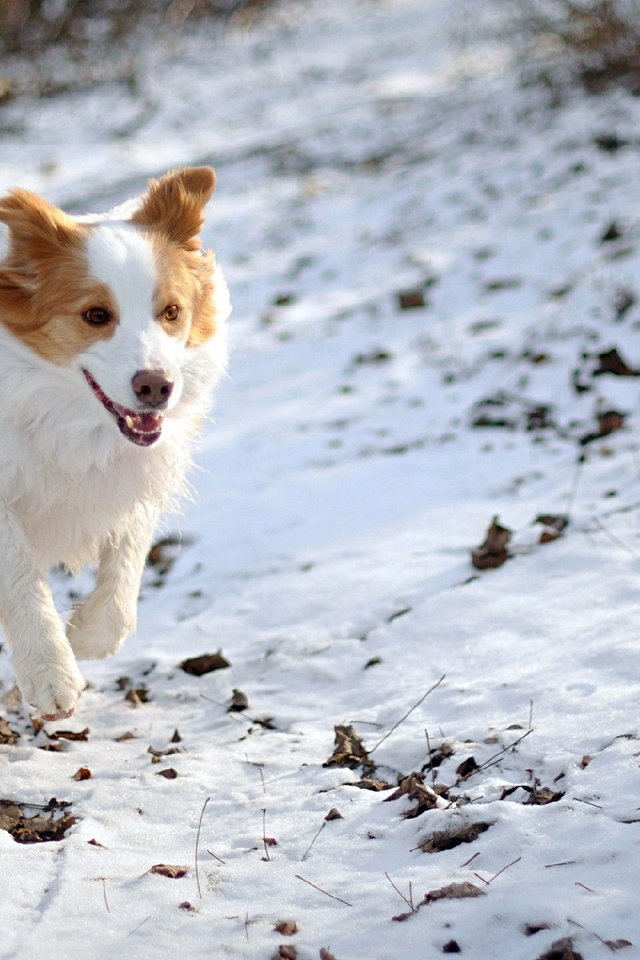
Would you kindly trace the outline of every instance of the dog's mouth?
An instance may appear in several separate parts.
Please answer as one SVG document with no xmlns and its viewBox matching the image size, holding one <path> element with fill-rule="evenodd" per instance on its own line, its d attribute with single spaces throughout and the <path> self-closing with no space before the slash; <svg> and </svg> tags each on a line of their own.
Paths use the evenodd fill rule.
<svg viewBox="0 0 640 960">
<path fill-rule="evenodd" d="M 120 432 L 131 442 L 137 445 L 146 447 L 152 445 L 160 438 L 163 424 L 163 414 L 158 411 L 137 412 L 124 407 L 109 398 L 92 376 L 86 369 L 82 368 L 83 373 L 94 394 L 103 406 L 115 419 Z"/>
</svg>

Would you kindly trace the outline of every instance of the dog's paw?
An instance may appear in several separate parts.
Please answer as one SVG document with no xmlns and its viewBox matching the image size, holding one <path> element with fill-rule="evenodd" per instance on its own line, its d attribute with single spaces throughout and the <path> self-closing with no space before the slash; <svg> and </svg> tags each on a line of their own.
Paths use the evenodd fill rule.
<svg viewBox="0 0 640 960">
<path fill-rule="evenodd" d="M 24 701 L 34 708 L 34 714 L 47 721 L 65 719 L 73 714 L 80 694 L 86 684 L 69 650 L 69 656 L 31 666 L 24 662 L 15 664 L 17 681 Z"/>
<path fill-rule="evenodd" d="M 77 659 L 103 659 L 116 653 L 132 629 L 130 623 L 124 624 L 110 613 L 109 609 L 103 606 L 95 608 L 89 598 L 83 605 L 76 608 L 67 626 L 67 638 Z"/>
</svg>

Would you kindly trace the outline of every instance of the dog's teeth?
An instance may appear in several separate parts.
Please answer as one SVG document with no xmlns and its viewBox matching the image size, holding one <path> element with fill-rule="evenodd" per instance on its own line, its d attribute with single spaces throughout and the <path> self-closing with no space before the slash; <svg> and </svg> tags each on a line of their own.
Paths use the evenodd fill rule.
<svg viewBox="0 0 640 960">
<path fill-rule="evenodd" d="M 125 423 L 127 427 L 132 431 L 134 426 L 132 418 L 128 415 L 127 414 L 124 418 Z"/>
</svg>

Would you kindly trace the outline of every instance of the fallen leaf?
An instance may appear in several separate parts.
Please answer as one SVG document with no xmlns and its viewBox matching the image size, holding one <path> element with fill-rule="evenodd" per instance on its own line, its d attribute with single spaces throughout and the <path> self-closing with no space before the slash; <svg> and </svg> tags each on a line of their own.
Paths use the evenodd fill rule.
<svg viewBox="0 0 640 960">
<path fill-rule="evenodd" d="M 422 903 L 427 904 L 442 899 L 457 899 L 472 898 L 486 895 L 484 890 L 479 888 L 471 882 L 466 881 L 464 882 L 452 883 L 442 888 L 430 891 L 426 894 Z"/>
<path fill-rule="evenodd" d="M 178 775 L 177 771 L 173 768 L 165 768 L 164 770 L 158 771 L 156 775 L 160 776 L 166 779 L 177 779 Z"/>
<path fill-rule="evenodd" d="M 177 728 L 176 728 L 171 738 L 171 743 L 177 743 L 182 742 L 182 738 Z"/>
<path fill-rule="evenodd" d="M 131 687 L 125 695 L 124 699 L 129 702 L 134 706 L 139 706 L 142 704 L 149 702 L 150 696 L 149 689 L 144 685 L 135 688 Z"/>
<path fill-rule="evenodd" d="M 227 709 L 227 712 L 241 712 L 248 709 L 249 704 L 247 696 L 241 691 L 237 689 L 233 689 L 230 703 Z"/>
<path fill-rule="evenodd" d="M 67 830 L 77 822 L 77 818 L 66 812 L 71 804 L 67 802 L 59 802 L 55 798 L 51 798 L 47 805 L 37 814 L 30 816 L 26 812 L 32 805 L 25 803 L 19 804 L 9 800 L 0 800 L 0 828 L 10 833 L 16 842 L 26 844 L 62 840 Z"/>
<path fill-rule="evenodd" d="M 479 835 L 487 830 L 493 825 L 489 822 L 477 821 L 453 826 L 448 830 L 437 831 L 420 843 L 418 848 L 425 852 L 440 852 L 455 848 L 460 844 L 474 842 Z"/>
<path fill-rule="evenodd" d="M 148 873 L 162 876 L 173 879 L 183 878 L 187 873 L 189 869 L 185 866 L 160 863 L 154 865 L 149 869 Z"/>
<path fill-rule="evenodd" d="M 136 735 L 130 731 L 126 731 L 114 738 L 114 742 L 124 742 L 132 739 L 136 739 Z"/>
<path fill-rule="evenodd" d="M 369 758 L 367 751 L 362 742 L 361 738 L 356 732 L 352 725 L 338 725 L 334 726 L 335 740 L 334 752 L 328 760 L 324 762 L 323 767 L 343 766 L 353 769 L 361 765 L 366 768 L 374 768 L 374 763 Z"/>
<path fill-rule="evenodd" d="M 278 960 L 296 960 L 298 955 L 295 946 L 288 944 L 283 944 L 279 946 L 277 956 Z"/>
<path fill-rule="evenodd" d="M 94 838 L 91 839 L 87 841 L 88 845 L 90 845 L 101 848 L 105 848 L 105 846 Z"/>
<path fill-rule="evenodd" d="M 274 931 L 285 936 L 294 936 L 298 931 L 297 923 L 293 920 L 281 920 L 276 923 L 274 927 Z"/>
<path fill-rule="evenodd" d="M 598 376 L 606 374 L 611 374 L 616 376 L 631 377 L 635 377 L 640 376 L 640 371 L 631 368 L 621 356 L 616 348 L 599 354 L 598 358 L 599 362 L 599 366 L 594 372 L 594 376 Z"/>
<path fill-rule="evenodd" d="M 584 435 L 580 438 L 579 443 L 583 446 L 593 441 L 607 436 L 620 430 L 624 425 L 626 414 L 613 410 L 608 410 L 598 415 L 598 430 Z"/>
<path fill-rule="evenodd" d="M 493 569 L 502 565 L 510 556 L 507 547 L 512 535 L 512 531 L 498 523 L 498 518 L 495 516 L 489 528 L 484 542 L 477 548 L 472 551 L 472 563 L 475 568 L 480 570 Z"/>
<path fill-rule="evenodd" d="M 18 734 L 10 728 L 9 724 L 4 718 L 0 718 L 0 744 L 5 745 L 15 745 L 18 739 Z"/>
<path fill-rule="evenodd" d="M 59 730 L 52 733 L 48 733 L 45 731 L 47 737 L 51 740 L 57 740 L 80 741 L 84 742 L 88 740 L 90 734 L 90 730 L 88 727 L 80 731 Z"/>
<path fill-rule="evenodd" d="M 390 789 L 391 785 L 387 781 L 378 779 L 371 777 L 365 777 L 357 781 L 349 781 L 344 784 L 346 786 L 355 787 L 376 792 L 382 792 Z"/>
<path fill-rule="evenodd" d="M 618 939 L 614 941 L 610 940 L 603 941 L 612 951 L 616 951 L 624 948 L 628 946 L 633 946 L 632 942 L 625 939 Z"/>
<path fill-rule="evenodd" d="M 180 668 L 185 672 L 194 676 L 201 676 L 220 669 L 224 669 L 230 667 L 230 663 L 219 651 L 214 654 L 204 654 L 194 657 L 186 659 L 179 664 Z"/>
<path fill-rule="evenodd" d="M 402 779 L 396 790 L 389 796 L 385 798 L 385 803 L 406 796 L 417 803 L 407 811 L 403 815 L 405 819 L 415 818 L 428 810 L 434 809 L 437 805 L 437 796 L 429 787 L 424 786 L 424 774 L 415 772 Z"/>
<path fill-rule="evenodd" d="M 337 960 L 331 952 L 325 948 L 320 948 L 319 955 L 319 960 Z"/>
<path fill-rule="evenodd" d="M 181 909 L 190 912 L 197 912 L 195 907 L 188 901 L 184 901 L 179 904 L 179 909 Z"/>
<path fill-rule="evenodd" d="M 443 945 L 442 952 L 448 954 L 461 953 L 461 949 L 459 945 L 456 941 L 452 939 Z"/>
<path fill-rule="evenodd" d="M 328 812 L 324 819 L 326 821 L 332 821 L 338 819 L 343 819 L 343 815 L 335 808 L 331 808 Z"/>
<path fill-rule="evenodd" d="M 470 756 L 460 763 L 456 769 L 456 772 L 460 779 L 465 780 L 480 768 L 474 757 Z"/>
<path fill-rule="evenodd" d="M 552 943 L 550 949 L 536 959 L 539 960 L 583 960 L 582 955 L 574 950 L 572 942 L 570 938 L 563 938 Z"/>
<path fill-rule="evenodd" d="M 73 776 L 72 779 L 76 781 L 84 781 L 89 779 L 93 776 L 89 768 L 84 766 L 79 768 Z"/>
<path fill-rule="evenodd" d="M 419 288 L 397 291 L 396 298 L 399 309 L 406 310 L 424 307 L 426 304 L 425 292 Z"/>
</svg>

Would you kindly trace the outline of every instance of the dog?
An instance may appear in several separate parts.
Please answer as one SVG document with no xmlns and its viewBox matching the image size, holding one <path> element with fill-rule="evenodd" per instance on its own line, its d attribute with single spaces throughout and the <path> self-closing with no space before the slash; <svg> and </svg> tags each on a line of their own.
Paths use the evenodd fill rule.
<svg viewBox="0 0 640 960">
<path fill-rule="evenodd" d="M 135 627 L 140 580 L 157 520 L 184 493 L 191 443 L 208 408 L 211 391 L 226 369 L 225 325 L 231 309 L 225 279 L 211 252 L 202 251 L 200 237 L 205 207 L 216 185 L 213 168 L 194 166 L 150 181 L 146 194 L 107 214 L 72 217 L 34 193 L 18 188 L 0 199 L 0 219 L 6 241 L 0 264 L 0 616 L 23 700 L 45 721 L 70 717 L 85 684 L 75 659 L 100 659 L 116 652 Z M 64 625 L 56 610 L 46 575 L 59 564 L 74 572 L 86 564 L 98 564 L 94 589 Z"/>
</svg>

